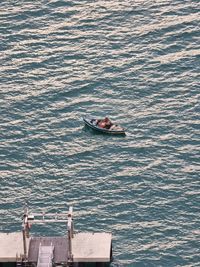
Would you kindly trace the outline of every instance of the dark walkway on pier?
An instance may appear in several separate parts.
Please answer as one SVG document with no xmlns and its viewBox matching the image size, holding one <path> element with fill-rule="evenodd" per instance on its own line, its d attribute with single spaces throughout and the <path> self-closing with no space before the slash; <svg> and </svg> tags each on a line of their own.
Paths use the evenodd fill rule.
<svg viewBox="0 0 200 267">
<path fill-rule="evenodd" d="M 40 243 L 42 244 L 40 245 L 50 246 L 52 242 L 52 244 L 54 247 L 54 262 L 56 263 L 67 262 L 68 256 L 68 243 L 67 238 L 63 237 L 32 237 L 30 241 L 29 249 L 28 254 L 28 261 L 31 262 L 37 262 L 38 258 L 38 254 Z"/>
</svg>

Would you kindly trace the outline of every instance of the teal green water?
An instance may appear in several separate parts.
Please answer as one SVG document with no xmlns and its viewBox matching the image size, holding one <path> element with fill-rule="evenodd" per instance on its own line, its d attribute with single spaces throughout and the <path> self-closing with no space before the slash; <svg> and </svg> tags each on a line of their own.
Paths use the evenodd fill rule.
<svg viewBox="0 0 200 267">
<path fill-rule="evenodd" d="M 200 12 L 200 2 L 192 0 L 140 1 L 89 0 L 7 1 L 0 3 L 0 173 L 0 212 L 1 218 L 0 231 L 19 231 L 21 227 L 21 219 L 24 203 L 27 202 L 32 211 L 64 212 L 68 210 L 69 205 L 73 205 L 75 229 L 81 231 L 107 231 L 113 233 L 113 267 L 130 266 L 162 266 L 166 267 L 177 266 L 191 267 L 200 266 L 200 199 L 199 164 L 200 138 L 199 102 L 200 44 L 199 34 Z M 97 134 L 84 127 L 82 116 L 90 114 L 99 117 L 108 116 L 114 121 L 127 128 L 127 136 L 121 137 Z M 33 226 L 32 234 L 61 235 L 66 232 L 66 225 L 55 224 L 42 226 Z"/>
</svg>

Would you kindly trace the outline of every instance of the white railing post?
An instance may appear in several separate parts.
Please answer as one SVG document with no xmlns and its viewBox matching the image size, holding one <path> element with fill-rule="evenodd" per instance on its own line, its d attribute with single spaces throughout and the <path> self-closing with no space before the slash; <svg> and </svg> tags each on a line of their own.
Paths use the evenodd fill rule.
<svg viewBox="0 0 200 267">
<path fill-rule="evenodd" d="M 73 258 L 72 251 L 72 246 L 73 230 L 73 216 L 72 218 L 73 214 L 72 215 L 73 211 L 73 208 L 71 207 L 69 207 L 68 217 L 67 228 L 68 239 L 69 255 L 69 259 L 71 262 Z"/>
<path fill-rule="evenodd" d="M 27 250 L 26 237 L 27 233 L 28 217 L 28 208 L 26 207 L 25 206 L 23 218 L 22 229 L 23 241 L 24 255 L 24 259 L 27 260 Z"/>
</svg>

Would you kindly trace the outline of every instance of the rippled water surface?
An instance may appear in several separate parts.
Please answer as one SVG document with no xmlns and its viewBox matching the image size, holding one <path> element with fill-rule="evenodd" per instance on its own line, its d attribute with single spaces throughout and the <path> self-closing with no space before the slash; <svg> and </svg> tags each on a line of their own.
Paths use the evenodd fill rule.
<svg viewBox="0 0 200 267">
<path fill-rule="evenodd" d="M 200 219 L 199 144 L 200 122 L 199 118 L 200 36 L 199 32 L 200 18 L 200 2 L 193 0 L 164 0 L 160 1 L 126 0 L 73 0 L 4 1 L 0 3 L 0 160 L 0 197 L 1 231 L 19 231 L 21 226 L 21 216 L 24 203 L 28 202 L 30 208 L 34 211 L 64 212 L 68 210 L 69 204 L 74 206 L 75 228 L 81 231 L 111 231 L 113 235 L 113 267 L 124 266 L 200 266 Z M 82 116 L 91 114 L 98 117 L 108 116 L 114 121 L 128 128 L 126 137 L 99 135 L 83 126 Z M 33 226 L 33 234 L 61 235 L 66 232 L 65 225 L 49 225 L 43 226 Z"/>
</svg>

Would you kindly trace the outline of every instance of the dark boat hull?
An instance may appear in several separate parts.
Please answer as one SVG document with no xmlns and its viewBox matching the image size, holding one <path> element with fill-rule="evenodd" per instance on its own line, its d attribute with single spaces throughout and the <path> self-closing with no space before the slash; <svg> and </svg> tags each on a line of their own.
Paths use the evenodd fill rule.
<svg viewBox="0 0 200 267">
<path fill-rule="evenodd" d="M 95 122 L 95 118 L 89 117 L 83 117 L 83 120 L 87 126 L 96 131 L 107 134 L 121 135 L 125 135 L 125 129 L 119 126 L 117 127 L 120 128 L 116 130 L 114 129 L 112 130 L 103 128 L 96 125 L 91 121 L 94 120 Z"/>
</svg>

